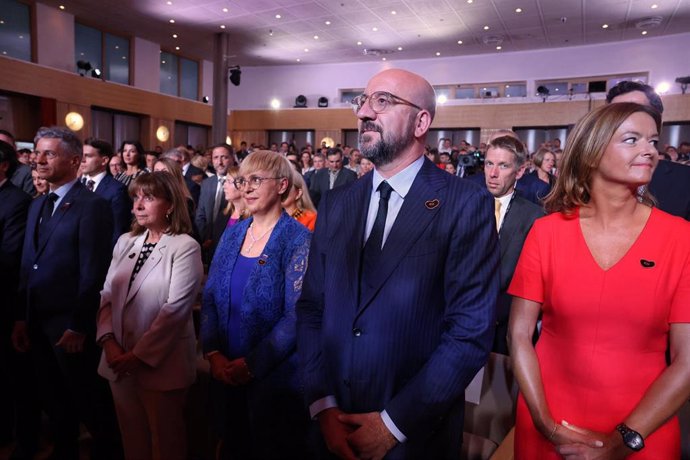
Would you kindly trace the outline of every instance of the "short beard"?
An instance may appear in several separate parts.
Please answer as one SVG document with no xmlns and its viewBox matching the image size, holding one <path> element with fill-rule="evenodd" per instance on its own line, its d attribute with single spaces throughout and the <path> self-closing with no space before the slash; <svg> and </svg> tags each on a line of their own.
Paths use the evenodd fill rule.
<svg viewBox="0 0 690 460">
<path fill-rule="evenodd" d="M 413 140 L 410 134 L 414 120 L 400 136 L 392 142 L 386 140 L 380 127 L 373 124 L 364 123 L 360 129 L 359 142 L 359 148 L 364 158 L 369 159 L 376 167 L 380 167 L 389 164 L 398 156 L 401 151 L 410 145 Z M 363 128 L 369 131 L 376 131 L 380 133 L 381 139 L 373 145 L 364 145 L 364 136 L 369 136 L 369 133 L 362 133 Z"/>
</svg>

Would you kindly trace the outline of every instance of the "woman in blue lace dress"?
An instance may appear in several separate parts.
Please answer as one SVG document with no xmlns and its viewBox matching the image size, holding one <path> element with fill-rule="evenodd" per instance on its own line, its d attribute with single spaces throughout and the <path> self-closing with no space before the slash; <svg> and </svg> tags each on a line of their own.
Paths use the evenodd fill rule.
<svg viewBox="0 0 690 460">
<path fill-rule="evenodd" d="M 229 228 L 221 238 L 212 263 L 203 296 L 201 330 L 202 349 L 210 363 L 212 377 L 211 402 L 222 442 L 221 458 L 249 459 L 308 458 L 306 433 L 310 422 L 304 406 L 301 381 L 297 373 L 295 304 L 301 292 L 302 278 L 306 269 L 310 237 L 309 231 L 282 210 L 281 201 L 291 188 L 291 166 L 281 155 L 268 151 L 255 151 L 245 159 L 234 183 L 242 193 L 251 217 Z"/>
</svg>

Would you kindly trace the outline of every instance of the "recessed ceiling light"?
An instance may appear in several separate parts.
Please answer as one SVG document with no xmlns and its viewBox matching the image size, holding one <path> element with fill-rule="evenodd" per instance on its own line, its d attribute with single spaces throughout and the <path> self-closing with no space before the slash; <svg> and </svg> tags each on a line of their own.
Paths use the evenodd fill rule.
<svg viewBox="0 0 690 460">
<path fill-rule="evenodd" d="M 172 38 L 176 38 L 174 39 L 178 38 L 178 35 L 177 34 L 172 34 Z"/>
<path fill-rule="evenodd" d="M 482 28 L 485 30 L 489 30 L 491 28 L 487 25 L 486 25 Z"/>
<path fill-rule="evenodd" d="M 382 61 L 386 61 L 387 59 L 388 58 L 384 57 L 383 56 Z"/>
<path fill-rule="evenodd" d="M 656 4 L 654 4 L 652 5 L 651 6 L 652 9 L 657 9 L 658 7 L 658 5 Z"/>
<path fill-rule="evenodd" d="M 280 19 L 283 17 L 279 14 L 276 14 L 275 17 L 276 19 Z"/>
<path fill-rule="evenodd" d="M 331 21 L 327 21 L 329 20 L 325 21 L 325 25 L 331 25 Z"/>
<path fill-rule="evenodd" d="M 502 48 L 503 47 L 499 45 L 497 46 L 496 47 L 497 50 L 501 50 Z"/>
<path fill-rule="evenodd" d="M 114 49 L 118 50 L 116 49 L 119 49 L 119 45 L 115 45 L 114 48 Z"/>
<path fill-rule="evenodd" d="M 319 37 L 318 35 L 314 35 L 313 37 L 316 41 L 317 39 L 318 41 Z"/>
<path fill-rule="evenodd" d="M 520 9 L 519 7 L 515 9 L 516 14 L 517 13 L 521 13 L 523 11 L 521 7 Z"/>
<path fill-rule="evenodd" d="M 173 3 L 173 2 L 169 0 L 165 3 L 168 5 L 172 5 Z"/>
<path fill-rule="evenodd" d="M 61 10 L 65 10 L 65 6 L 63 5 L 59 5 L 59 9 Z"/>
<path fill-rule="evenodd" d="M 372 30 L 373 31 L 375 32 L 379 30 L 378 29 L 377 27 L 373 27 Z"/>
<path fill-rule="evenodd" d="M 174 19 L 170 19 L 169 22 L 169 23 L 174 24 L 175 22 L 175 20 Z"/>
<path fill-rule="evenodd" d="M 309 49 L 308 48 L 304 48 L 304 52 L 309 52 Z"/>
<path fill-rule="evenodd" d="M 174 48 L 179 51 L 181 49 L 179 48 L 181 47 L 177 46 Z"/>
<path fill-rule="evenodd" d="M 221 30 L 222 29 L 225 29 L 227 27 L 224 25 L 220 25 Z"/>
<path fill-rule="evenodd" d="M 399 51 L 402 51 L 403 49 L 404 48 L 400 46 L 396 49 Z"/>
<path fill-rule="evenodd" d="M 19 35 L 18 37 L 19 39 L 23 39 L 25 37 L 23 35 Z"/>
<path fill-rule="evenodd" d="M 4 24 L 5 23 L 4 20 L 0 20 L 0 24 Z"/>
<path fill-rule="evenodd" d="M 473 2 L 473 0 L 467 0 L 468 5 L 469 4 L 472 4 Z"/>
<path fill-rule="evenodd" d="M 608 24 L 604 24 L 603 23 L 602 28 L 605 29 L 609 28 L 609 25 Z"/>
<path fill-rule="evenodd" d="M 222 10 L 225 14 L 226 13 L 229 11 L 228 8 L 222 8 Z"/>
<path fill-rule="evenodd" d="M 166 61 L 164 60 L 161 61 L 162 64 L 166 64 Z"/>
<path fill-rule="evenodd" d="M 642 31 L 641 33 L 642 35 L 646 35 L 649 33 L 646 31 Z"/>
<path fill-rule="evenodd" d="M 463 42 L 462 40 L 458 40 L 457 42 L 460 46 L 461 44 L 462 46 Z"/>
<path fill-rule="evenodd" d="M 358 46 L 361 46 L 362 44 L 361 40 L 360 42 L 359 40 L 357 43 Z"/>
<path fill-rule="evenodd" d="M 7 55 L 7 51 L 2 51 L 2 53 L 3 55 Z"/>
<path fill-rule="evenodd" d="M 437 56 L 441 56 L 441 53 L 440 52 L 436 52 L 435 55 Z"/>
<path fill-rule="evenodd" d="M 122 59 L 125 60 L 126 60 L 126 56 L 122 56 Z"/>
<path fill-rule="evenodd" d="M 391 11 L 391 15 L 396 15 L 397 13 L 397 11 L 393 10 Z"/>
</svg>

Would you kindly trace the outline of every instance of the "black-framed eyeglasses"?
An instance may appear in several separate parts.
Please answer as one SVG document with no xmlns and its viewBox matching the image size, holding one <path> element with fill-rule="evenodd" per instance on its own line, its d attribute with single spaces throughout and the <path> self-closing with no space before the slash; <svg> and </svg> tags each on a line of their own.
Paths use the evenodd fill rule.
<svg viewBox="0 0 690 460">
<path fill-rule="evenodd" d="M 252 189 L 257 189 L 261 186 L 264 181 L 269 180 L 277 180 L 285 178 L 283 177 L 269 177 L 251 176 L 247 179 L 243 178 L 244 177 L 239 177 L 233 180 L 233 183 L 236 189 L 241 190 L 249 184 Z"/>
<path fill-rule="evenodd" d="M 370 95 L 362 94 L 352 99 L 351 103 L 353 111 L 357 114 L 361 109 L 364 103 L 368 101 L 370 108 L 377 114 L 385 112 L 390 106 L 397 104 L 402 104 L 410 106 L 422 111 L 421 107 L 413 103 L 388 92 L 378 91 Z"/>
</svg>

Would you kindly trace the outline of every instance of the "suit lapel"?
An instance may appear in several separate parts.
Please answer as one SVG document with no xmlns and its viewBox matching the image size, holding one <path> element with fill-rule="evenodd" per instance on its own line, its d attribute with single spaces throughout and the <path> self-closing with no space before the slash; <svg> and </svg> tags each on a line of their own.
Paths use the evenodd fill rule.
<svg viewBox="0 0 690 460">
<path fill-rule="evenodd" d="M 136 294 L 152 270 L 159 264 L 167 248 L 169 241 L 169 236 L 164 234 L 153 250 L 136 276 L 128 292 L 125 304 L 129 303 Z M 130 259 L 127 259 L 126 266 L 129 270 L 125 272 L 130 274 L 133 270 L 147 236 L 149 232 L 146 232 L 137 239 L 133 247 L 133 253 L 136 255 Z"/>
<path fill-rule="evenodd" d="M 40 232 L 36 254 L 38 257 L 52 235 L 54 230 L 59 224 L 60 222 L 73 206 L 75 201 L 78 200 L 79 196 L 83 191 L 87 191 L 83 185 L 78 180 L 70 189 L 60 203 L 56 210 L 55 209 L 51 218 L 46 225 L 43 232 Z M 37 221 L 36 231 L 38 232 L 38 227 L 41 223 Z M 44 200 L 47 199 L 47 194 Z"/>
<path fill-rule="evenodd" d="M 346 287 L 345 291 L 350 298 L 348 304 L 357 305 L 359 296 L 360 282 L 359 278 L 361 259 L 361 252 L 363 244 L 366 221 L 372 189 L 372 174 L 368 174 L 352 185 L 352 193 L 344 194 L 345 198 L 337 207 L 350 212 L 344 214 L 344 219 L 332 228 L 328 240 L 332 241 L 345 235 L 351 235 L 350 244 L 344 247 L 344 256 L 346 271 Z"/>
<path fill-rule="evenodd" d="M 429 161 L 425 160 L 422 168 L 415 179 L 404 201 L 399 213 L 384 245 L 380 263 L 370 279 L 364 285 L 369 287 L 362 293 L 359 314 L 366 309 L 382 286 L 409 251 L 412 246 L 420 237 L 444 205 L 445 197 L 444 187 L 446 178 L 440 174 L 446 174 Z"/>
</svg>

